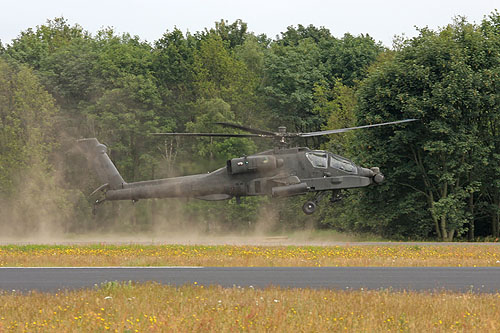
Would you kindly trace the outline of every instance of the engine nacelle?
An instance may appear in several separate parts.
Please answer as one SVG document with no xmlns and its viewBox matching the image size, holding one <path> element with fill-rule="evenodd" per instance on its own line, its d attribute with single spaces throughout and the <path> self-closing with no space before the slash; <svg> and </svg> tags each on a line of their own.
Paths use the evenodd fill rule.
<svg viewBox="0 0 500 333">
<path fill-rule="evenodd" d="M 273 170 L 283 166 L 283 159 L 278 159 L 272 155 L 256 155 L 254 156 L 250 156 L 232 159 L 227 161 L 227 169 L 228 173 L 232 175 L 244 173 L 255 172 L 261 172 Z"/>
</svg>

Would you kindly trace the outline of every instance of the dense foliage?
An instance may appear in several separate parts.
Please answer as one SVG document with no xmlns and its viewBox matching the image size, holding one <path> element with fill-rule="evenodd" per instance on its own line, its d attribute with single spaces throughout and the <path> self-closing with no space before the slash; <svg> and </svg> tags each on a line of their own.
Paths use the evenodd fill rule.
<svg viewBox="0 0 500 333">
<path fill-rule="evenodd" d="M 369 231 L 393 237 L 452 239 L 456 236 L 500 236 L 500 15 L 495 11 L 479 25 L 460 19 L 437 31 L 422 28 L 418 37 L 400 41 L 393 51 L 385 49 L 368 35 L 335 37 L 327 29 L 310 26 L 290 27 L 274 40 L 248 32 L 247 23 L 220 21 L 212 28 L 192 34 L 168 29 L 159 40 L 149 43 L 128 34 L 118 35 L 111 29 L 104 29 L 92 35 L 78 25 L 71 26 L 61 17 L 23 32 L 9 44 L 0 47 L 0 205 L 4 213 L 0 225 L 3 231 L 38 230 L 44 222 L 63 227 L 63 231 L 76 232 L 111 228 L 139 230 L 201 226 L 207 230 L 219 229 L 294 228 L 315 225 L 349 231 Z M 111 156 L 127 182 L 212 170 L 223 165 L 226 159 L 266 149 L 266 143 L 244 139 L 159 139 L 148 134 L 154 132 L 224 130 L 215 127 L 214 121 L 227 121 L 273 130 L 280 125 L 299 131 L 310 131 L 418 117 L 419 122 L 402 126 L 382 128 L 312 140 L 300 143 L 315 148 L 325 148 L 348 156 L 364 166 L 380 166 L 388 181 L 382 186 L 352 192 L 342 204 L 332 207 L 325 205 L 317 216 L 305 217 L 299 210 L 304 197 L 272 202 L 266 198 L 245 198 L 240 206 L 233 201 L 211 203 L 180 200 L 154 200 L 104 205 L 93 215 L 88 194 L 98 185 L 82 156 L 74 148 L 75 138 L 96 137 L 109 146 Z"/>
<path fill-rule="evenodd" d="M 494 237 L 499 237 L 500 169 L 500 33 L 500 17 L 493 15 L 478 26 L 459 19 L 437 33 L 422 29 L 419 37 L 404 42 L 390 60 L 378 65 L 361 85 L 359 92 L 358 119 L 368 122 L 384 119 L 417 118 L 421 121 L 411 127 L 393 132 L 386 128 L 376 131 L 366 131 L 358 134 L 360 147 L 369 147 L 363 153 L 366 160 L 381 166 L 390 176 L 385 186 L 364 192 L 360 199 L 361 211 L 370 215 L 381 225 L 391 229 L 396 227 L 409 236 L 419 233 L 426 235 L 432 231 L 437 237 L 447 240 L 467 232 L 470 239 L 474 239 L 475 227 L 483 234 L 491 233 Z"/>
</svg>

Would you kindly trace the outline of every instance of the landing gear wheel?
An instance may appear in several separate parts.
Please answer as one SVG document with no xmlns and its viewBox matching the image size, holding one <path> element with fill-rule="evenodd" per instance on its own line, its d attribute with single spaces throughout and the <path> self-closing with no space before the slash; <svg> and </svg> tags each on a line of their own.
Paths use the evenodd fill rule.
<svg viewBox="0 0 500 333">
<path fill-rule="evenodd" d="M 304 203 L 303 208 L 302 206 L 303 211 L 306 215 L 310 215 L 314 213 L 316 209 L 317 206 L 315 202 L 311 201 L 306 201 L 308 202 Z"/>
</svg>

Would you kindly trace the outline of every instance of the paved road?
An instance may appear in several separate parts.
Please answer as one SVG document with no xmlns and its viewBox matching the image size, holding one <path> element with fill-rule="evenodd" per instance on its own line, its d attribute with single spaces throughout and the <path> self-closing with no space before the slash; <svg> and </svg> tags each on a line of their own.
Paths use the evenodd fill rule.
<svg viewBox="0 0 500 333">
<path fill-rule="evenodd" d="M 423 290 L 447 290 L 464 292 L 468 291 L 494 293 L 500 291 L 500 267 L 469 268 L 441 267 L 325 267 L 319 268 L 297 267 L 188 267 L 96 267 L 69 268 L 0 268 L 0 289 L 22 291 L 32 290 L 45 291 L 56 291 L 60 289 L 74 289 L 90 287 L 111 281 L 156 281 L 163 284 L 176 285 L 190 284 L 196 282 L 200 285 L 221 285 L 226 287 L 239 286 L 267 287 L 271 285 L 285 287 L 333 288 L 346 290 L 357 289 Z"/>
</svg>

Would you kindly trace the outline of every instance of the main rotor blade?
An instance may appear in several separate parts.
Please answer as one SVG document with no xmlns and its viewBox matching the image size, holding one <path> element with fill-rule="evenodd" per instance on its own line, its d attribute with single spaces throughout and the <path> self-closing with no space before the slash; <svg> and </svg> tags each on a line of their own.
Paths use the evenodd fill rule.
<svg viewBox="0 0 500 333">
<path fill-rule="evenodd" d="M 412 122 L 412 121 L 416 121 L 419 119 L 406 119 L 404 120 L 396 121 L 376 124 L 366 125 L 348 128 L 321 131 L 304 133 L 298 133 L 299 138 L 300 137 L 308 137 L 326 135 L 338 133 L 348 132 L 348 131 L 366 128 L 383 126 L 401 123 Z"/>
<path fill-rule="evenodd" d="M 231 123 L 221 122 L 216 122 L 214 123 L 225 127 L 229 127 L 246 131 L 251 133 L 267 135 L 275 136 L 276 135 L 274 132 L 247 127 L 240 125 Z"/>
<path fill-rule="evenodd" d="M 210 137 L 266 137 L 266 136 L 258 134 L 237 134 L 215 133 L 150 133 L 151 135 L 164 136 L 189 136 Z"/>
</svg>

